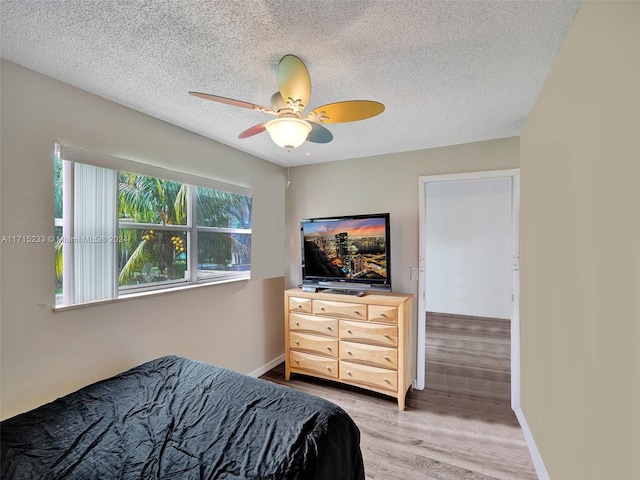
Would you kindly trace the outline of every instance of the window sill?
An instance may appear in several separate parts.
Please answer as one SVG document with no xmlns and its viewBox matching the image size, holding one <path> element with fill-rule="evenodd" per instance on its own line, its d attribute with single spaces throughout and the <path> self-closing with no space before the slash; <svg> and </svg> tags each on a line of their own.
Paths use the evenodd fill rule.
<svg viewBox="0 0 640 480">
<path fill-rule="evenodd" d="M 160 289 L 132 292 L 128 292 L 120 295 L 116 298 L 69 305 L 57 305 L 53 307 L 53 312 L 60 312 L 82 308 L 114 303 L 130 300 L 142 297 L 172 293 L 204 287 L 230 283 L 246 281 L 250 280 L 250 276 L 239 278 L 230 278 L 222 280 L 212 281 L 203 281 L 193 284 L 184 284 Z"/>
</svg>

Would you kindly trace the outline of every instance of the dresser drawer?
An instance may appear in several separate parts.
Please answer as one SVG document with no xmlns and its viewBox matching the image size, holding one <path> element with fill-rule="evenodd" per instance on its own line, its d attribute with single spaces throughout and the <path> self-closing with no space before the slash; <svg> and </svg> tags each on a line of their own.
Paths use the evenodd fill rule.
<svg viewBox="0 0 640 480">
<path fill-rule="evenodd" d="M 397 370 L 398 366 L 398 353 L 396 348 L 386 347 L 342 341 L 339 350 L 340 359 L 357 363 L 368 364 L 372 366 L 377 366 L 390 369 Z"/>
<path fill-rule="evenodd" d="M 338 378 L 338 360 L 300 352 L 292 350 L 289 353 L 290 363 L 291 369 L 315 373 L 327 377 Z"/>
<path fill-rule="evenodd" d="M 369 385 L 391 391 L 397 391 L 397 372 L 393 370 L 388 370 L 364 365 L 360 365 L 342 361 L 340 361 L 340 380 L 350 383 Z"/>
<path fill-rule="evenodd" d="M 291 313 L 289 318 L 290 323 L 289 326 L 290 330 L 304 330 L 312 332 L 316 332 L 328 336 L 337 337 L 338 331 L 338 320 L 333 318 L 324 318 L 310 315 Z"/>
<path fill-rule="evenodd" d="M 357 322 L 344 320 L 340 320 L 340 328 L 339 326 L 340 339 L 350 341 L 362 342 L 379 345 L 388 346 L 397 346 L 398 335 L 397 326 L 363 322 Z"/>
<path fill-rule="evenodd" d="M 307 351 L 333 357 L 337 357 L 339 351 L 337 338 L 330 338 L 291 331 L 290 334 L 290 349 Z"/>
<path fill-rule="evenodd" d="M 311 313 L 311 308 L 312 300 L 307 298 L 293 297 L 289 297 L 289 303 L 288 307 L 291 312 Z"/>
<path fill-rule="evenodd" d="M 393 323 L 397 324 L 398 320 L 398 308 L 393 306 L 369 305 L 368 308 L 368 320 L 371 321 L 378 322 Z"/>
<path fill-rule="evenodd" d="M 312 313 L 320 315 L 326 315 L 335 316 L 343 318 L 348 318 L 365 320 L 367 317 L 367 305 L 361 304 L 350 303 L 321 300 L 313 300 L 312 305 Z"/>
</svg>

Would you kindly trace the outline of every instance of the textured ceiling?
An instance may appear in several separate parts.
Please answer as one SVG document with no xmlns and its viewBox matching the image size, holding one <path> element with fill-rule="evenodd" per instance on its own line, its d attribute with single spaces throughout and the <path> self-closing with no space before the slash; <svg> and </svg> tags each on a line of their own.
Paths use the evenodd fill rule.
<svg viewBox="0 0 640 480">
<path fill-rule="evenodd" d="M 501 1 L 341 0 L 0 0 L 0 57 L 280 165 L 299 165 L 435 147 L 519 135 L 579 6 L 580 1 Z M 236 136 L 251 126 L 273 118 L 261 112 L 208 101 L 186 94 L 193 90 L 269 106 L 271 96 L 277 89 L 276 69 L 280 58 L 289 52 L 303 59 L 311 75 L 312 89 L 310 108 L 341 100 L 377 100 L 387 106 L 380 116 L 358 122 L 326 125 L 335 137 L 330 144 L 311 144 L 309 156 L 305 145 L 288 153 L 273 144 L 266 132 L 240 141 Z"/>
</svg>

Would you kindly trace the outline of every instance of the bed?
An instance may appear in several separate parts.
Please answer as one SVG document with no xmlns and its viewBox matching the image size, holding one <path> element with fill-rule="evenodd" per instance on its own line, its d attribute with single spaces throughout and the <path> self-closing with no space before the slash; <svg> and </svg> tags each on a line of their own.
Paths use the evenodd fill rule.
<svg viewBox="0 0 640 480">
<path fill-rule="evenodd" d="M 361 434 L 352 420 L 339 406 L 318 397 L 212 365 L 176 356 L 166 356 L 141 365 L 126 372 L 88 386 L 40 407 L 1 422 L 1 478 L 18 480 L 27 479 L 109 479 L 318 479 L 364 479 L 364 470 L 359 442 Z"/>
</svg>

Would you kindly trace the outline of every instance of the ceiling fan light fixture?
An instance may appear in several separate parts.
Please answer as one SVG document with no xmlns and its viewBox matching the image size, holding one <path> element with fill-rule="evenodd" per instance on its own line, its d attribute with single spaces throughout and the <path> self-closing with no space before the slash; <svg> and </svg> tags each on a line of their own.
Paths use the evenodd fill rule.
<svg viewBox="0 0 640 480">
<path fill-rule="evenodd" d="M 279 146 L 289 151 L 303 144 L 312 130 L 312 126 L 306 121 L 296 118 L 277 118 L 266 123 L 265 127 L 274 142 Z"/>
</svg>

